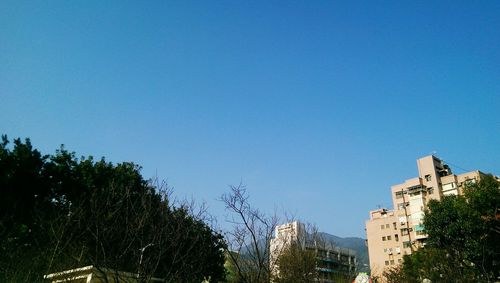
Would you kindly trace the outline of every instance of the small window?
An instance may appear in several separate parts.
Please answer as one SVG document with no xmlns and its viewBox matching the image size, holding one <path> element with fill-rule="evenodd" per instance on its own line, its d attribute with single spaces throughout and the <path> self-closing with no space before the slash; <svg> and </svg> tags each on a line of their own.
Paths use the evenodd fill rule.
<svg viewBox="0 0 500 283">
<path fill-rule="evenodd" d="M 382 238 L 382 241 L 386 241 L 386 237 L 384 235 Z"/>
<path fill-rule="evenodd" d="M 465 181 L 465 185 L 468 186 L 470 186 L 476 183 L 476 180 L 475 179 L 471 179 L 467 178 Z"/>
<path fill-rule="evenodd" d="M 399 191 L 395 193 L 395 195 L 396 199 L 403 198 L 403 192 L 401 191 Z"/>
<path fill-rule="evenodd" d="M 385 261 L 385 264 L 386 266 L 389 265 L 389 261 Z"/>
<path fill-rule="evenodd" d="M 393 235 L 395 236 L 395 241 L 399 241 L 399 235 L 397 234 Z"/>
<path fill-rule="evenodd" d="M 427 181 L 431 181 L 431 176 L 432 175 L 428 174 L 426 175 L 425 176 L 425 180 Z"/>
<path fill-rule="evenodd" d="M 385 228 L 389 228 L 390 226 L 391 225 L 387 224 L 386 223 Z"/>
<path fill-rule="evenodd" d="M 384 229 L 385 226 L 383 225 L 381 225 L 381 229 Z"/>
<path fill-rule="evenodd" d="M 403 247 L 406 248 L 410 248 L 411 246 L 411 242 L 410 241 L 407 241 L 403 242 Z"/>
<path fill-rule="evenodd" d="M 397 226 L 396 222 L 393 222 L 393 226 L 394 230 L 397 230 Z"/>
<path fill-rule="evenodd" d="M 394 260 L 390 260 L 390 264 L 392 265 L 395 264 Z"/>
<path fill-rule="evenodd" d="M 428 189 L 428 193 L 431 194 L 433 194 L 434 191 L 432 187 L 429 187 Z"/>
<path fill-rule="evenodd" d="M 405 225 L 406 223 L 406 217 L 405 216 L 401 216 L 400 218 L 399 216 L 399 221 L 401 225 Z"/>
<path fill-rule="evenodd" d="M 387 236 L 387 240 L 391 240 L 391 236 Z"/>
</svg>

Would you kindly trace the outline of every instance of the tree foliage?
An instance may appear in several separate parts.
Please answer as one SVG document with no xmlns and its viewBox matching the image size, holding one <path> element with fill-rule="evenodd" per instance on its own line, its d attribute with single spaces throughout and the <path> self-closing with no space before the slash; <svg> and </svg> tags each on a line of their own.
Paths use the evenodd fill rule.
<svg viewBox="0 0 500 283">
<path fill-rule="evenodd" d="M 279 272 L 273 277 L 273 282 L 287 282 L 291 283 L 296 282 L 314 282 L 318 280 L 317 261 L 317 256 L 314 250 L 304 248 L 303 246 L 295 242 L 289 244 L 281 253 L 278 257 L 277 264 L 279 267 Z"/>
<path fill-rule="evenodd" d="M 15 139 L 10 149 L 8 139 L 3 135 L 0 147 L 0 255 L 0 282 L 31 282 L 40 281 L 43 274 L 89 265 L 139 273 L 145 279 L 151 276 L 164 278 L 169 282 L 199 281 L 209 277 L 215 281 L 225 279 L 224 254 L 225 243 L 222 236 L 214 231 L 199 217 L 191 213 L 190 206 L 176 205 L 171 201 L 169 191 L 164 183 L 145 181 L 140 173 L 140 167 L 132 163 L 111 164 L 103 159 L 96 161 L 91 157 L 77 159 L 74 154 L 62 148 L 53 155 L 43 155 L 31 146 L 30 140 Z"/>
<path fill-rule="evenodd" d="M 429 210 L 425 218 L 425 226 L 429 235 L 428 242 L 429 246 L 445 251 L 447 258 L 452 262 L 456 263 L 455 273 L 466 278 L 472 274 L 474 280 L 489 281 L 500 276 L 500 239 L 498 231 L 499 224 L 500 192 L 499 183 L 492 175 L 486 175 L 477 183 L 470 184 L 465 187 L 463 196 L 445 197 L 442 202 L 429 202 Z"/>
<path fill-rule="evenodd" d="M 384 270 L 383 275 L 387 283 L 420 283 L 425 279 L 431 280 L 431 282 L 476 282 L 468 280 L 472 274 L 457 274 L 456 265 L 457 267 L 457 262 L 455 262 L 448 256 L 444 250 L 430 247 L 417 250 L 413 254 L 404 256 L 404 261 L 403 265 Z"/>
</svg>

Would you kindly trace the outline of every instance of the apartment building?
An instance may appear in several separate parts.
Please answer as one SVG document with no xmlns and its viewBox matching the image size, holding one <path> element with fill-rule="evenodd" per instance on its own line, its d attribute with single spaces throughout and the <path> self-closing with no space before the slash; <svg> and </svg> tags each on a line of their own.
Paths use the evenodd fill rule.
<svg viewBox="0 0 500 283">
<path fill-rule="evenodd" d="M 423 223 L 424 212 L 429 201 L 433 199 L 439 200 L 448 195 L 458 195 L 463 193 L 463 188 L 465 184 L 477 182 L 481 176 L 481 172 L 477 170 L 457 175 L 452 173 L 450 167 L 437 157 L 431 155 L 417 159 L 418 176 L 391 187 L 391 192 L 393 204 L 393 209 L 382 208 L 370 211 L 370 219 L 366 221 L 366 228 L 370 267 L 372 276 L 380 278 L 385 268 L 392 267 L 402 262 L 404 254 L 408 254 L 425 245 L 425 241 L 427 237 Z"/>
<path fill-rule="evenodd" d="M 303 223 L 295 221 L 275 227 L 275 236 L 270 243 L 270 269 L 273 274 L 279 274 L 279 268 L 277 261 L 279 256 L 287 247 L 293 243 L 299 244 L 305 250 L 313 251 L 316 255 L 317 264 L 316 269 L 319 275 L 318 282 L 334 282 L 341 275 L 346 275 L 353 276 L 356 271 L 356 260 L 355 251 L 349 249 L 337 247 L 334 243 L 329 242 L 318 234 L 317 231 L 308 231 Z"/>
</svg>

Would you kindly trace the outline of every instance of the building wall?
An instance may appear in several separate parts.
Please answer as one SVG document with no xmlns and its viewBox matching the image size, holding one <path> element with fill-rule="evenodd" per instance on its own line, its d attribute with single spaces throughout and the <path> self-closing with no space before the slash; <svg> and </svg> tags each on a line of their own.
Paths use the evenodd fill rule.
<svg viewBox="0 0 500 283">
<path fill-rule="evenodd" d="M 380 273 L 387 266 L 391 266 L 401 262 L 404 253 L 403 242 L 408 239 L 400 235 L 399 231 L 401 228 L 398 218 L 394 210 L 378 209 L 370 212 L 370 220 L 366 221 L 367 240 L 370 259 L 370 268 L 373 273 Z"/>
<path fill-rule="evenodd" d="M 372 276 L 380 277 L 384 269 L 395 266 L 402 262 L 403 255 L 410 254 L 415 250 L 424 246 L 427 237 L 423 223 L 424 212 L 429 201 L 433 199 L 440 200 L 445 196 L 462 194 L 464 185 L 470 182 L 477 182 L 481 175 L 480 171 L 473 171 L 458 175 L 452 174 L 450 167 L 435 156 L 430 155 L 417 160 L 418 176 L 391 187 L 391 192 L 394 210 L 380 209 L 370 211 L 370 219 L 366 221 L 366 228 L 370 265 Z"/>
</svg>

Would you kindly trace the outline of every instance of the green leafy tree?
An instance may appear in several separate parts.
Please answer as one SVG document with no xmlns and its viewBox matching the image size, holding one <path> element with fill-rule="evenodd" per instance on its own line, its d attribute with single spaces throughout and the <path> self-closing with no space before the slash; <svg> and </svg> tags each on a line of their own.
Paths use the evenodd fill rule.
<svg viewBox="0 0 500 283">
<path fill-rule="evenodd" d="M 15 140 L 11 149 L 8 140 L 4 135 L 0 147 L 0 255 L 0 282 L 40 282 L 42 274 L 88 265 L 138 273 L 145 280 L 152 276 L 163 278 L 168 282 L 200 282 L 205 278 L 210 278 L 214 281 L 225 280 L 224 255 L 225 243 L 223 237 L 211 229 L 200 216 L 192 214 L 190 205 L 177 205 L 169 202 L 170 190 L 162 183 L 145 181 L 140 173 L 140 167 L 132 163 L 111 164 L 103 159 L 96 161 L 92 158 L 79 158 L 62 148 L 53 155 L 43 155 L 31 146 L 30 141 Z"/>
<path fill-rule="evenodd" d="M 0 255 L 0 281 L 5 282 L 7 278 L 19 278 L 15 281 L 28 281 L 33 277 L 33 273 L 41 270 L 34 271 L 32 264 L 25 263 L 26 259 L 36 262 L 43 250 L 39 247 L 47 240 L 39 235 L 40 226 L 34 216 L 35 208 L 46 208 L 50 206 L 50 187 L 47 181 L 41 174 L 47 158 L 38 151 L 33 149 L 29 139 L 24 143 L 18 139 L 14 141 L 14 147 L 11 151 L 7 146 L 9 142 L 4 135 L 0 144 Z"/>
<path fill-rule="evenodd" d="M 480 182 L 467 185 L 464 190 L 464 195 L 445 197 L 441 202 L 431 201 L 428 206 L 429 210 L 425 216 L 424 223 L 429 236 L 428 241 L 428 246 L 443 250 L 450 262 L 456 263 L 454 268 L 455 274 L 466 279 L 472 274 L 475 281 L 490 281 L 500 276 L 500 238 L 497 231 L 500 200 L 499 182 L 492 175 L 484 175 Z"/>
<path fill-rule="evenodd" d="M 314 250 L 306 249 L 298 243 L 291 243 L 278 255 L 277 264 L 279 267 L 279 271 L 273 279 L 273 282 L 287 282 L 291 283 L 296 282 L 314 282 L 318 280 L 317 262 L 316 253 Z"/>
<path fill-rule="evenodd" d="M 404 256 L 404 264 L 400 266 L 384 270 L 383 276 L 387 283 L 420 283 L 426 279 L 432 282 L 475 282 L 472 278 L 470 272 L 466 273 L 457 274 L 456 267 L 458 263 L 448 256 L 444 250 L 430 247 L 418 250 L 411 255 Z"/>
</svg>

